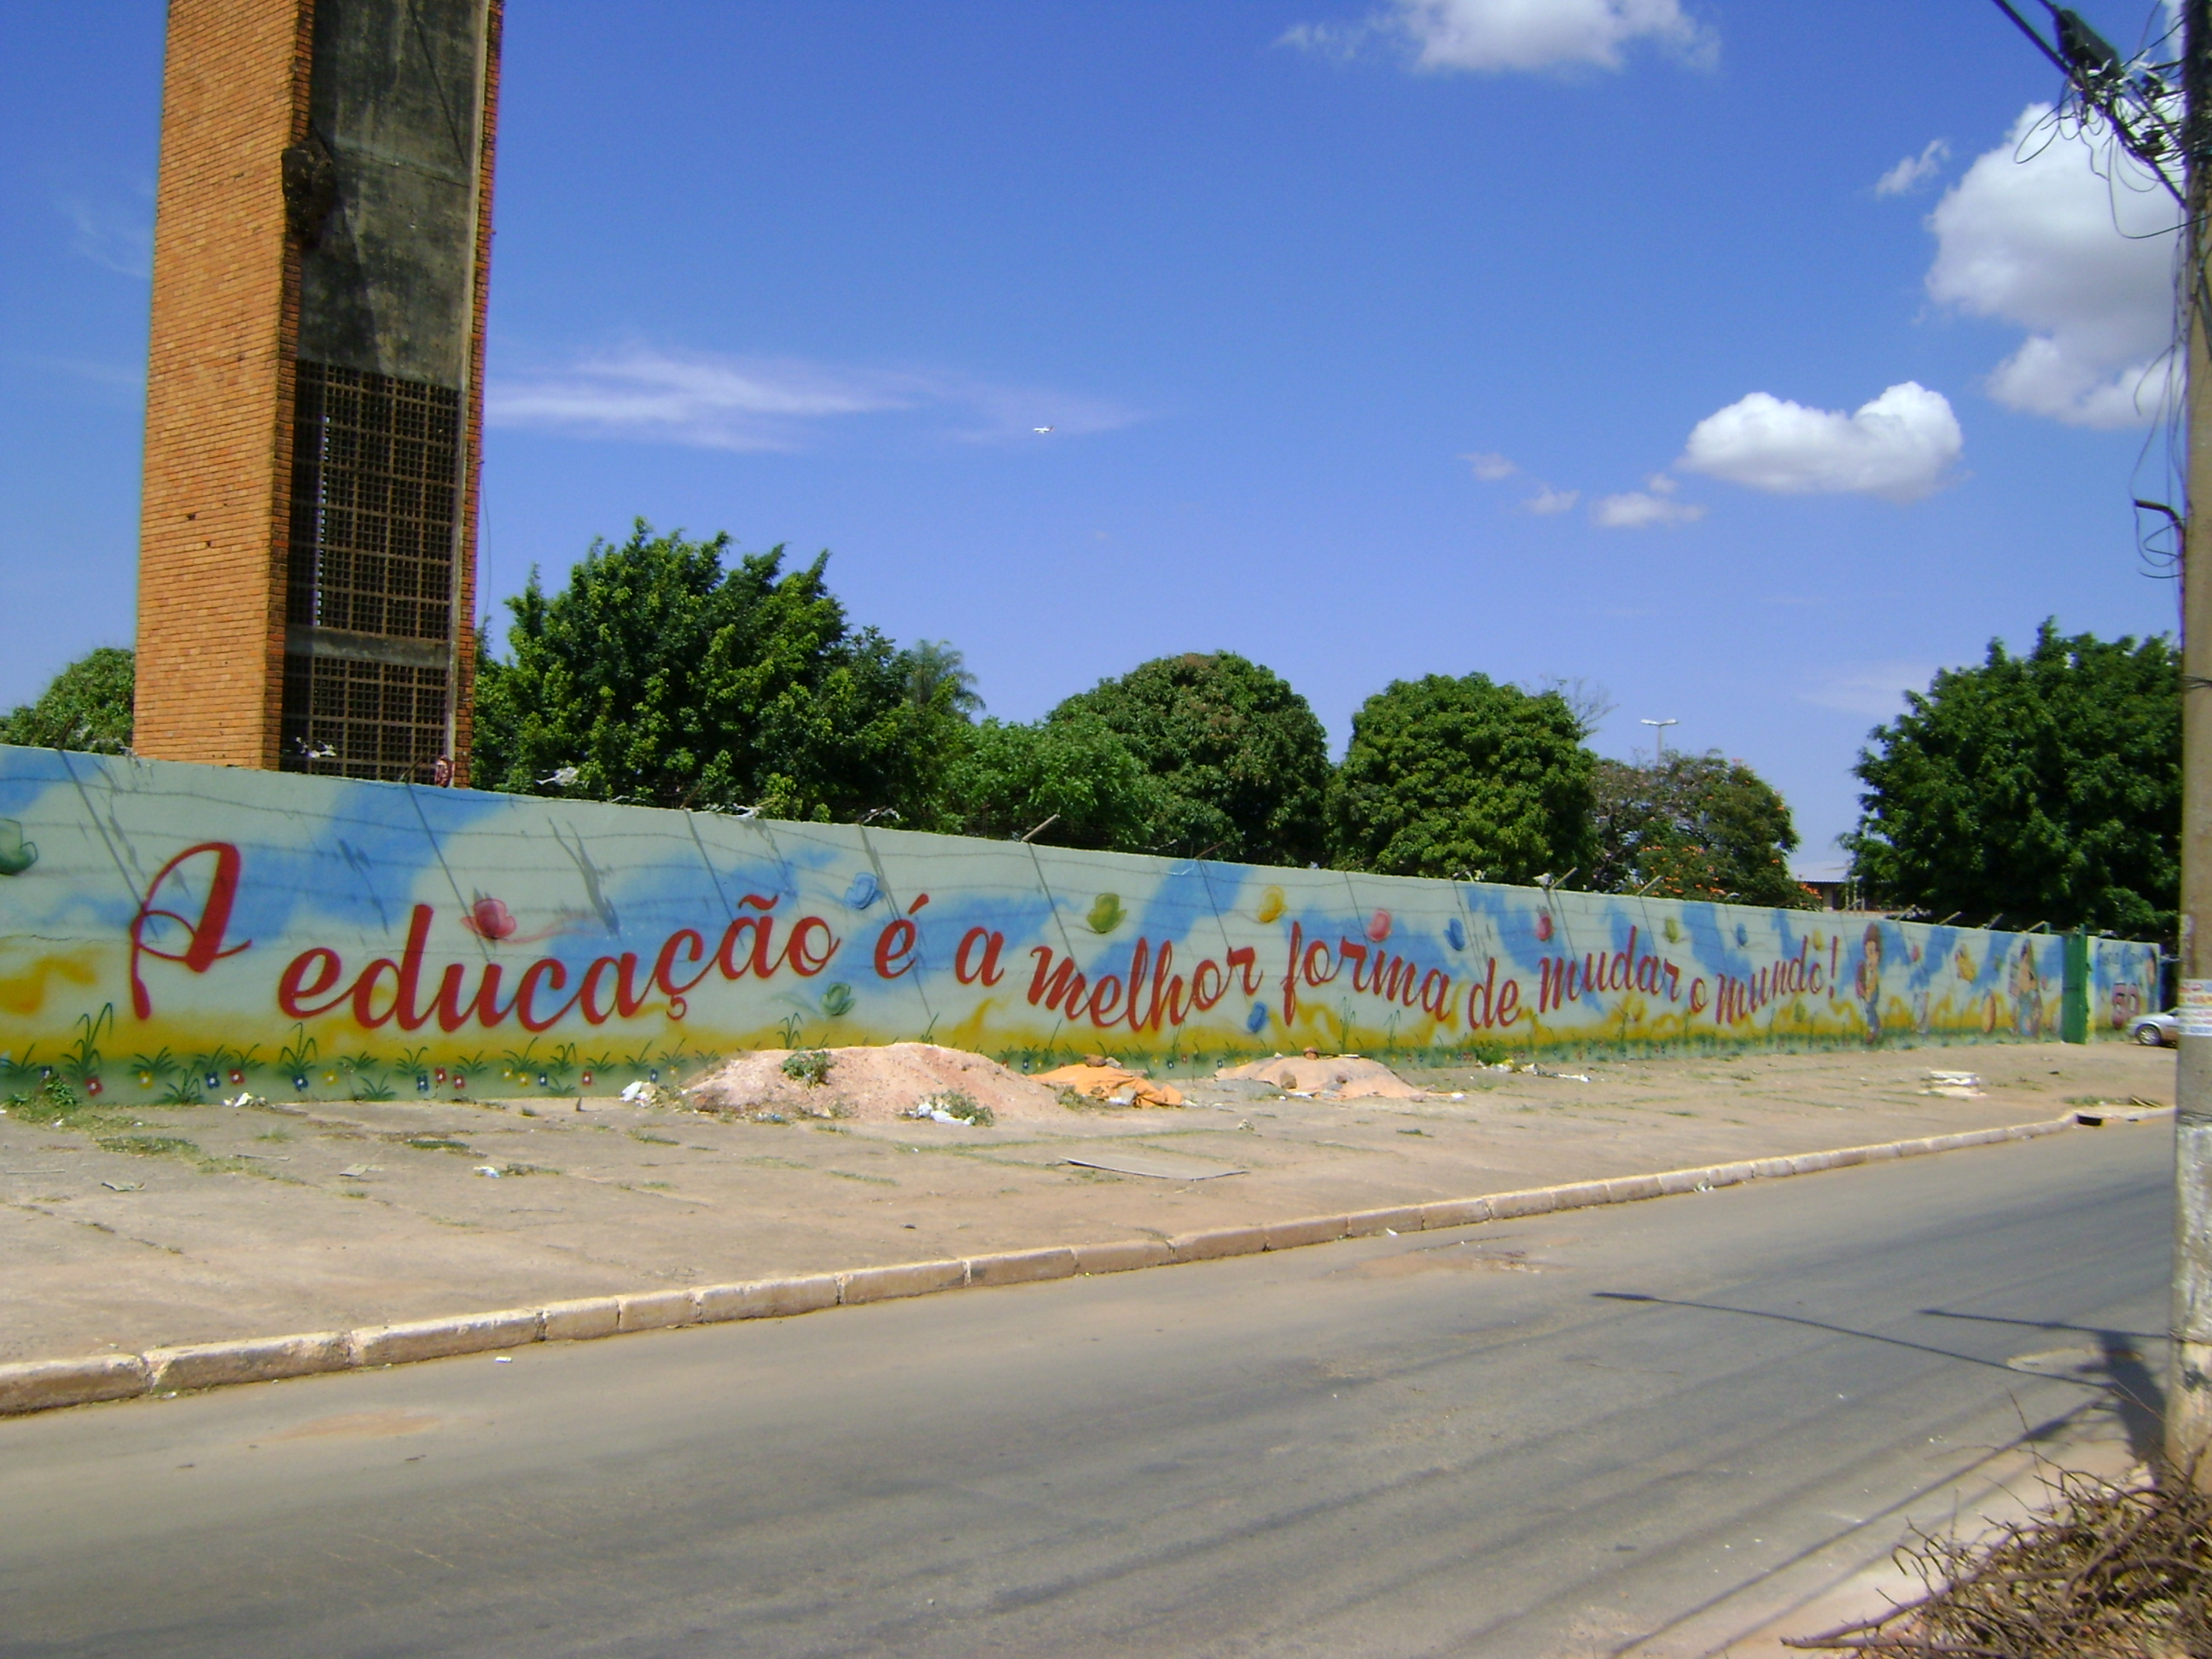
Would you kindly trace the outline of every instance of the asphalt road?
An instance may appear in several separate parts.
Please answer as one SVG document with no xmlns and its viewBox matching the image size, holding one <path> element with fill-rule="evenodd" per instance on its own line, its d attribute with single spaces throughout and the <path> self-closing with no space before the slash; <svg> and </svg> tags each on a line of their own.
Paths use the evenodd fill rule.
<svg viewBox="0 0 2212 1659">
<path fill-rule="evenodd" d="M 2153 1123 L 1521 1223 L 656 1334 L 0 1422 L 0 1656 L 1146 1656 L 1568 1655 L 1679 1651 L 1794 1583 L 1873 1559 L 2026 1425 L 2047 1436 L 2144 1419 L 2108 1378 L 2147 1394 L 2161 1362 L 2170 1128 Z M 2007 1360 L 2075 1346 L 2088 1357 L 2081 1379 L 2027 1375 Z"/>
</svg>

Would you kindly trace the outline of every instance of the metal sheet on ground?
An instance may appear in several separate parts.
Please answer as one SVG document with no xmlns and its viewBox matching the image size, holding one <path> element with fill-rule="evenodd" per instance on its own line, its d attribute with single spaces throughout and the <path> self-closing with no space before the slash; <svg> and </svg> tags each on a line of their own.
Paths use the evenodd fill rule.
<svg viewBox="0 0 2212 1659">
<path fill-rule="evenodd" d="M 1110 1152 L 1062 1159 L 1068 1164 L 1118 1173 L 1164 1179 L 1200 1181 L 1246 1173 L 1243 1168 L 1146 1152 Z"/>
</svg>

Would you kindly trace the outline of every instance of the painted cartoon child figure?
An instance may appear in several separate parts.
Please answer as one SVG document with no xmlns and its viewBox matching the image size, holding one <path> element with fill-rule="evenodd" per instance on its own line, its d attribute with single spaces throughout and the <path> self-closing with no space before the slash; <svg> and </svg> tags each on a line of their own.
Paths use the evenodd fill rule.
<svg viewBox="0 0 2212 1659">
<path fill-rule="evenodd" d="M 2015 1029 L 2018 1036 L 2032 1037 L 2041 1035 L 2044 1020 L 2044 1002 L 2042 982 L 2034 961 L 2034 947 L 2032 942 L 2023 942 L 2010 976 L 2010 989 L 2014 1000 Z"/>
<path fill-rule="evenodd" d="M 1883 946 L 1879 923 L 1869 923 L 1864 933 L 1862 952 L 1855 980 L 1856 996 L 1862 1006 L 1866 1030 L 1866 1040 L 1870 1045 L 1879 1042 L 1881 1034 L 1881 980 Z"/>
</svg>

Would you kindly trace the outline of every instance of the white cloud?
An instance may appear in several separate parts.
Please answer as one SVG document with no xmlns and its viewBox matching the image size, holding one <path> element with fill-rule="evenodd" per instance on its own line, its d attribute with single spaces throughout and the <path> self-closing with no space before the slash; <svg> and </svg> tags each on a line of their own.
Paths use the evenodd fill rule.
<svg viewBox="0 0 2212 1659">
<path fill-rule="evenodd" d="M 1906 193 L 1938 172 L 1951 153 L 1948 141 L 1940 137 L 1930 142 L 1917 156 L 1905 156 L 1881 176 L 1873 187 L 1876 197 L 1891 197 Z"/>
<path fill-rule="evenodd" d="M 1460 458 L 1468 461 L 1475 478 L 1487 482 L 1496 482 L 1515 476 L 1519 471 L 1517 465 L 1500 453 L 1471 453 Z"/>
<path fill-rule="evenodd" d="M 1929 217 L 1939 251 L 1925 281 L 1929 294 L 1939 302 L 2023 327 L 2029 337 L 1991 374 L 1987 389 L 1998 402 L 2017 410 L 2089 427 L 2123 428 L 2158 419 L 2172 391 L 2164 356 L 2172 335 L 2174 204 L 2154 178 L 2124 155 L 2118 162 L 2078 137 L 2054 135 L 2045 124 L 2048 107 L 2034 104 L 2021 114 L 2004 143 L 1978 157 Z"/>
<path fill-rule="evenodd" d="M 1659 526 L 1674 526 L 1695 522 L 1705 516 L 1707 509 L 1702 505 L 1672 500 L 1677 487 L 1674 480 L 1655 474 L 1644 491 L 1632 491 L 1601 497 L 1592 502 L 1590 517 L 1595 524 L 1605 528 L 1638 529 Z"/>
<path fill-rule="evenodd" d="M 1425 70 L 1526 71 L 1568 67 L 1620 68 L 1626 46 L 1648 40 L 1686 62 L 1709 67 L 1717 50 L 1717 37 L 1684 12 L 1679 0 L 1393 0 L 1387 9 L 1355 25 L 1301 24 L 1285 33 L 1283 42 L 1337 56 L 1352 56 L 1370 36 L 1388 36 L 1413 46 L 1414 67 Z"/>
<path fill-rule="evenodd" d="M 1558 489 L 1540 482 L 1537 494 L 1522 502 L 1522 510 L 1534 515 L 1547 516 L 1571 512 L 1582 498 L 1579 489 Z"/>
<path fill-rule="evenodd" d="M 153 205 L 151 190 L 142 191 L 143 199 L 129 207 L 73 197 L 61 199 L 57 205 L 71 224 L 71 252 L 101 267 L 124 276 L 143 280 L 150 277 Z"/>
<path fill-rule="evenodd" d="M 1772 493 L 1864 493 L 1902 502 L 1921 498 L 1941 486 L 1963 449 L 1963 436 L 1948 402 L 1942 395 L 1909 381 L 1892 386 L 1851 414 L 1818 410 L 1757 392 L 1707 417 L 1693 428 L 1678 466 Z"/>
<path fill-rule="evenodd" d="M 487 388 L 486 419 L 498 426 L 568 431 L 744 452 L 796 450 L 824 422 L 866 416 L 918 415 L 939 419 L 947 435 L 975 441 L 1028 436 L 1040 425 L 1073 436 L 1130 425 L 1135 415 L 1097 400 L 920 374 L 838 368 L 793 360 L 727 359 L 633 347 L 582 359 L 562 368 L 505 377 Z"/>
<path fill-rule="evenodd" d="M 1814 689 L 1802 694 L 1802 701 L 1869 718 L 1887 720 L 1904 712 L 1905 691 L 1926 691 L 1938 670 L 1936 665 L 1905 660 L 1890 660 L 1840 667 L 1826 672 Z"/>
</svg>

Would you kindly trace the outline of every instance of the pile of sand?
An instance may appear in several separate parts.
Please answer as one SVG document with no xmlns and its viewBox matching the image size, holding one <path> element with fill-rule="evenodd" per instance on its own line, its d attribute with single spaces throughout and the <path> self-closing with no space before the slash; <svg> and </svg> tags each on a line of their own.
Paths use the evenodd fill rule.
<svg viewBox="0 0 2212 1659">
<path fill-rule="evenodd" d="M 1037 1081 L 1057 1089 L 1072 1089 L 1080 1094 L 1110 1105 L 1144 1107 L 1181 1107 L 1185 1098 L 1178 1090 L 1117 1066 L 1103 1057 L 1091 1057 L 1083 1061 L 1036 1075 Z"/>
<path fill-rule="evenodd" d="M 1065 1116 L 1057 1090 L 1015 1073 L 983 1055 L 924 1043 L 903 1042 L 878 1047 L 853 1047 L 808 1052 L 772 1048 L 741 1054 L 684 1091 L 686 1101 L 694 1109 L 763 1118 L 845 1117 L 870 1121 L 889 1121 L 904 1116 L 922 1100 L 957 1091 L 1002 1121 Z M 795 1053 L 828 1055 L 828 1070 L 818 1085 L 787 1073 L 783 1064 Z"/>
<path fill-rule="evenodd" d="M 1220 1071 L 1216 1076 L 1224 1079 L 1252 1079 L 1271 1083 L 1288 1091 L 1344 1098 L 1379 1097 L 1408 1099 L 1426 1097 L 1428 1092 L 1409 1085 L 1381 1063 L 1354 1055 L 1308 1057 L 1279 1057 Z"/>
</svg>

